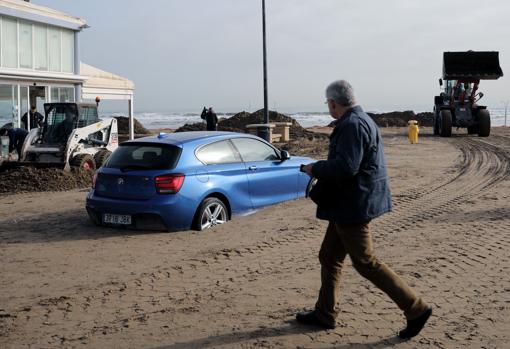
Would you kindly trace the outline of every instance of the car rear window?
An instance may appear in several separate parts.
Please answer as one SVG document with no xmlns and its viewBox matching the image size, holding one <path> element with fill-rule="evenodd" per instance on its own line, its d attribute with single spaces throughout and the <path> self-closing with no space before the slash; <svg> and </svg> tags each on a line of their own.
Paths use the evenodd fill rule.
<svg viewBox="0 0 510 349">
<path fill-rule="evenodd" d="M 179 159 L 181 152 L 181 148 L 167 144 L 141 143 L 126 143 L 120 145 L 112 154 L 105 165 L 108 168 L 115 168 L 123 170 L 148 170 L 171 169 L 175 168 Z"/>
</svg>

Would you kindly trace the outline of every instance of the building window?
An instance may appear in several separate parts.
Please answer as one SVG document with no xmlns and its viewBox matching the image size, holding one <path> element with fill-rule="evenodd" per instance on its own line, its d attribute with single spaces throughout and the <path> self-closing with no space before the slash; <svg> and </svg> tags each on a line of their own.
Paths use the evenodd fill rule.
<svg viewBox="0 0 510 349">
<path fill-rule="evenodd" d="M 75 100 L 74 87 L 51 87 L 51 91 L 50 92 L 51 94 L 50 98 L 51 102 L 74 102 Z"/>
<path fill-rule="evenodd" d="M 48 42 L 47 34 L 47 30 L 46 26 L 38 25 L 34 24 L 34 69 L 39 70 L 48 70 L 48 49 L 47 40 Z"/>
<path fill-rule="evenodd" d="M 14 68 L 18 68 L 18 49 L 17 45 L 18 41 L 17 28 L 17 20 L 4 17 L 3 16 L 1 29 L 2 37 L 1 43 L 2 55 L 1 59 L 3 67 Z"/>
<path fill-rule="evenodd" d="M 1 50 L 0 61 L 0 66 L 8 68 L 14 68 L 31 69 L 43 71 L 74 73 L 75 54 L 74 50 L 75 32 L 72 30 L 56 27 L 46 25 L 9 17 L 0 16 L 0 46 Z"/>
<path fill-rule="evenodd" d="M 32 61 L 33 57 L 32 52 L 32 25 L 24 22 L 19 22 L 19 40 L 20 62 L 20 68 L 27 68 L 32 69 Z"/>
<path fill-rule="evenodd" d="M 73 73 L 74 71 L 74 32 L 67 30 L 62 30 L 62 72 Z"/>
<path fill-rule="evenodd" d="M 18 127 L 17 120 L 18 122 L 18 108 L 17 110 L 18 102 L 18 85 L 5 85 L 1 84 L 0 87 L 0 124 L 3 125 L 9 122 L 13 122 L 13 127 Z"/>
<path fill-rule="evenodd" d="M 48 28 L 49 46 L 49 70 L 59 72 L 61 71 L 61 30 L 53 28 Z"/>
</svg>

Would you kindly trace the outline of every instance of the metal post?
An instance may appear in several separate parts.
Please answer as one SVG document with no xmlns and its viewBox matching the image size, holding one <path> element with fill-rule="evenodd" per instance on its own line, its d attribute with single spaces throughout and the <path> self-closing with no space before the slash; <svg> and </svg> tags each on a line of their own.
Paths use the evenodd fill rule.
<svg viewBox="0 0 510 349">
<path fill-rule="evenodd" d="M 75 31 L 74 34 L 74 74 L 76 75 L 80 75 L 81 73 L 81 69 L 80 46 L 80 31 Z M 75 84 L 75 103 L 76 101 L 78 103 L 82 101 L 82 83 L 84 82 L 79 83 Z"/>
<path fill-rule="evenodd" d="M 267 71 L 266 48 L 266 33 L 265 10 L 265 0 L 262 0 L 262 9 L 263 31 L 263 70 L 264 92 L 264 124 L 269 124 L 268 98 L 267 83 Z M 263 130 L 259 136 L 263 138 L 270 143 L 269 134 L 269 128 L 267 125 Z"/>
<path fill-rule="evenodd" d="M 134 96 L 132 95 L 128 102 L 129 104 L 129 136 L 130 140 L 133 140 L 134 138 L 134 108 L 134 103 L 133 102 Z"/>
<path fill-rule="evenodd" d="M 502 103 L 504 104 L 505 108 L 505 114 L 504 119 L 505 117 L 505 122 L 504 124 L 506 128 L 507 124 L 507 113 L 508 107 L 510 103 L 510 101 L 506 100 L 508 101 L 503 101 Z"/>
</svg>

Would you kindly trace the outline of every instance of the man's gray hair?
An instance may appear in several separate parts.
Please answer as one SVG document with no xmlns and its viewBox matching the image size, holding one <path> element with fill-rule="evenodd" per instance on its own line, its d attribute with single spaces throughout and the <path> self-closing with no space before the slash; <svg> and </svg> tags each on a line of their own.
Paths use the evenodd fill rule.
<svg viewBox="0 0 510 349">
<path fill-rule="evenodd" d="M 326 92 L 326 98 L 332 100 L 336 103 L 340 105 L 345 107 L 349 107 L 354 106 L 356 102 L 352 86 L 348 82 L 344 80 L 338 80 L 333 82 L 327 87 Z"/>
</svg>

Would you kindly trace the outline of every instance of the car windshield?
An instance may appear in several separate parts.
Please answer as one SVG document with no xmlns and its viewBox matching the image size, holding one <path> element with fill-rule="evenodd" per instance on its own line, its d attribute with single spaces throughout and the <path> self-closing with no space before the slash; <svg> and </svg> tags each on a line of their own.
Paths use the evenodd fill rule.
<svg viewBox="0 0 510 349">
<path fill-rule="evenodd" d="M 104 166 L 108 168 L 116 168 L 124 171 L 131 170 L 148 170 L 171 169 L 175 168 L 181 152 L 180 148 L 173 145 L 148 143 L 128 143 L 124 144 L 121 144 L 118 149 L 114 151 Z"/>
</svg>

